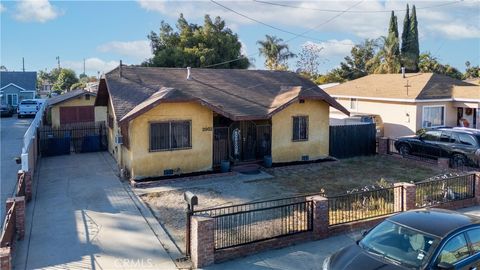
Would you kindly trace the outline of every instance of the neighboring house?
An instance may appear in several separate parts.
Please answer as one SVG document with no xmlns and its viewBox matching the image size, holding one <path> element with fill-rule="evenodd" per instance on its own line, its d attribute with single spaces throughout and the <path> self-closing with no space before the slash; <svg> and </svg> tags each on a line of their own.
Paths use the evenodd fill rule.
<svg viewBox="0 0 480 270">
<path fill-rule="evenodd" d="M 61 95 L 50 98 L 47 102 L 47 109 L 51 119 L 51 123 L 53 127 L 58 127 L 64 125 L 77 123 L 101 121 L 106 121 L 104 110 L 103 114 L 99 113 L 95 114 L 95 108 L 94 106 L 96 94 L 80 89 L 78 90 L 74 90 Z"/>
<path fill-rule="evenodd" d="M 324 90 L 328 93 L 351 112 L 379 114 L 384 121 L 385 137 L 395 137 L 414 134 L 418 130 L 423 128 L 445 126 L 467 126 L 473 128 L 480 128 L 479 106 L 480 98 L 480 86 L 458 80 L 442 75 L 430 73 L 417 73 L 411 74 L 407 73 L 404 78 L 402 74 L 373 74 L 332 87 Z M 332 116 L 336 114 L 333 110 Z"/>
<path fill-rule="evenodd" d="M 107 109 L 109 132 L 109 149 L 122 169 L 126 169 L 134 179 L 167 175 L 171 174 L 207 171 L 219 165 L 222 160 L 231 160 L 234 164 L 262 160 L 264 156 L 271 156 L 274 163 L 280 163 L 325 158 L 329 153 L 329 107 L 332 106 L 348 114 L 348 111 L 312 82 L 292 72 L 248 70 L 196 69 L 189 70 L 177 68 L 124 67 L 119 67 L 108 73 L 101 79 L 95 106 Z"/>
<path fill-rule="evenodd" d="M 37 77 L 36 72 L 10 71 L 0 71 L 0 104 L 9 104 L 16 108 L 20 102 L 24 99 L 31 99 L 35 98 L 36 92 L 36 85 Z"/>
</svg>

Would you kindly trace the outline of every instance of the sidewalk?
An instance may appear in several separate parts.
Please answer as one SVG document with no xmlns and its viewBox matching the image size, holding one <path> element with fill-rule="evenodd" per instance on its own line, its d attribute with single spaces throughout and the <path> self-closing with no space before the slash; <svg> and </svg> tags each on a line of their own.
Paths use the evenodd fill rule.
<svg viewBox="0 0 480 270">
<path fill-rule="evenodd" d="M 175 265 L 114 172 L 115 164 L 107 152 L 43 158 L 40 162 L 37 181 L 34 187 L 34 196 L 27 208 L 27 220 L 26 235 L 24 241 L 19 241 L 14 262 L 16 269 L 176 269 Z"/>
</svg>

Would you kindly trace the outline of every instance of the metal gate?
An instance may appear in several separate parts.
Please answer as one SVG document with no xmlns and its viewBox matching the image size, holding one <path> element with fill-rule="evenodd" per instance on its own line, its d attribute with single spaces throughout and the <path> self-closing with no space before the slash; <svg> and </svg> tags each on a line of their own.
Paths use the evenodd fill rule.
<svg viewBox="0 0 480 270">
<path fill-rule="evenodd" d="M 248 161 L 256 159 L 256 143 L 257 131 L 255 122 L 250 121 L 238 121 L 240 122 L 235 122 L 230 125 L 231 147 L 232 150 L 231 153 L 233 160 L 240 161 Z"/>
<path fill-rule="evenodd" d="M 67 155 L 72 152 L 77 153 L 81 153 L 103 151 L 107 151 L 107 139 L 105 122 L 93 122 L 91 123 L 79 123 L 72 125 L 68 125 L 57 128 L 46 126 L 40 127 L 38 133 L 40 154 L 43 156 L 48 156 Z"/>
<path fill-rule="evenodd" d="M 229 139 L 228 141 L 229 128 L 227 127 L 215 127 L 213 130 L 213 164 L 216 165 L 220 165 L 223 160 L 229 160 Z"/>
</svg>

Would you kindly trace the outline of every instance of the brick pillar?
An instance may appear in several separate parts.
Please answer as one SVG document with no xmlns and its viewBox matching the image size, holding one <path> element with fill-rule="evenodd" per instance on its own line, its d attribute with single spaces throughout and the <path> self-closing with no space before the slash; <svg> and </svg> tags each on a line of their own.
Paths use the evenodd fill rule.
<svg viewBox="0 0 480 270">
<path fill-rule="evenodd" d="M 28 203 L 31 200 L 32 196 L 32 176 L 31 172 L 27 172 L 26 171 L 24 180 L 25 182 L 25 199 Z"/>
<path fill-rule="evenodd" d="M 204 267 L 210 265 L 214 263 L 214 219 L 210 217 L 202 216 L 192 216 L 191 220 L 190 249 L 191 259 L 194 268 L 199 268 Z"/>
<path fill-rule="evenodd" d="M 328 199 L 319 195 L 317 196 L 308 197 L 306 200 L 313 201 L 313 233 L 315 239 L 320 239 L 328 237 L 329 227 L 329 214 Z"/>
<path fill-rule="evenodd" d="M 403 211 L 407 211 L 416 208 L 416 184 L 401 182 L 403 183 L 396 183 L 395 182 L 394 187 L 403 186 L 403 192 L 401 188 L 396 188 L 394 192 L 394 210 L 396 211 L 400 211 L 403 207 Z"/>
<path fill-rule="evenodd" d="M 0 248 L 0 269 L 3 270 L 11 270 L 12 268 L 12 259 L 11 248 L 9 247 L 2 247 L 4 248 Z"/>
<path fill-rule="evenodd" d="M 480 205 L 480 173 L 476 173 L 475 176 L 475 192 L 476 204 L 479 205 Z"/>
<path fill-rule="evenodd" d="M 16 228 L 19 241 L 20 239 L 21 241 L 24 237 L 25 233 L 25 198 L 26 197 L 22 196 L 20 197 L 7 198 L 6 202 L 7 211 L 15 201 L 15 210 Z"/>
<path fill-rule="evenodd" d="M 443 168 L 441 169 L 448 170 L 450 167 L 450 159 L 448 158 L 438 158 L 437 163 L 438 167 Z"/>
<path fill-rule="evenodd" d="M 389 142 L 389 138 L 385 137 L 382 137 L 377 140 L 379 140 L 378 147 L 378 154 L 380 155 L 384 155 L 388 154 Z"/>
</svg>

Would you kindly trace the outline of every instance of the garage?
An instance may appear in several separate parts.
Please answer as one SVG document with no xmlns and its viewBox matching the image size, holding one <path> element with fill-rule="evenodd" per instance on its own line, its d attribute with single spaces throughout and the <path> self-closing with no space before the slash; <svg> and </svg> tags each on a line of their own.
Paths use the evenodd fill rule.
<svg viewBox="0 0 480 270">
<path fill-rule="evenodd" d="M 94 110 L 94 106 L 73 106 L 71 107 L 60 107 L 60 125 L 72 124 L 75 123 L 94 122 L 95 120 Z"/>
</svg>

